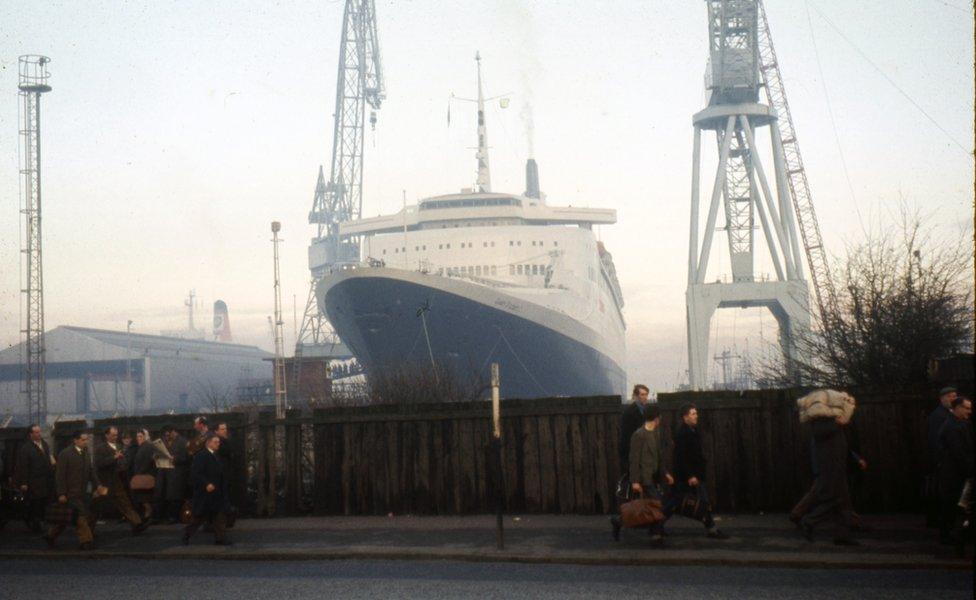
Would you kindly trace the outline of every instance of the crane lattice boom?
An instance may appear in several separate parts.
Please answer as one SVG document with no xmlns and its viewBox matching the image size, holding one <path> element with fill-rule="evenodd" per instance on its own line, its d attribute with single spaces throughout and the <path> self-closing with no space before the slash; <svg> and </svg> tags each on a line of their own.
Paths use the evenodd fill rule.
<svg viewBox="0 0 976 600">
<path fill-rule="evenodd" d="M 836 306 L 836 294 L 830 273 L 828 261 L 797 139 L 795 128 L 778 63 L 763 2 L 758 0 L 759 29 L 758 44 L 761 77 L 769 105 L 777 111 L 786 167 L 787 180 L 809 265 L 811 281 L 816 295 L 821 318 L 826 320 Z"/>
</svg>

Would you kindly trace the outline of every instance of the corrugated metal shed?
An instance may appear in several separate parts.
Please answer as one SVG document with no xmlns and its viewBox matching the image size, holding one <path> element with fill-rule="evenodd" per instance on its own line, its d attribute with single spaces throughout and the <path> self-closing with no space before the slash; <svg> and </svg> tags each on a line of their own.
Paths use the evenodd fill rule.
<svg viewBox="0 0 976 600">
<path fill-rule="evenodd" d="M 253 346 L 67 326 L 60 326 L 45 334 L 49 416 L 94 416 L 118 413 L 125 414 L 214 409 L 234 402 L 238 387 L 244 382 L 271 378 L 270 353 Z M 0 414 L 21 415 L 27 411 L 21 391 L 23 347 L 19 345 L 0 351 Z"/>
</svg>

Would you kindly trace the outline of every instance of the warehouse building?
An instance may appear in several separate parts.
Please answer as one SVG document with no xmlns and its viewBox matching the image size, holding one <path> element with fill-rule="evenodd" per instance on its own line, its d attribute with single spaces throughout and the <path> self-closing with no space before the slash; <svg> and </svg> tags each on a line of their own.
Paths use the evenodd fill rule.
<svg viewBox="0 0 976 600">
<path fill-rule="evenodd" d="M 218 410 L 236 403 L 239 387 L 272 378 L 271 354 L 253 346 L 66 326 L 61 326 L 45 334 L 48 418 L 94 418 L 119 414 L 157 413 Z M 23 344 L 0 351 L 0 422 L 6 416 L 13 416 L 17 422 L 24 420 L 27 410 L 22 391 Z"/>
</svg>

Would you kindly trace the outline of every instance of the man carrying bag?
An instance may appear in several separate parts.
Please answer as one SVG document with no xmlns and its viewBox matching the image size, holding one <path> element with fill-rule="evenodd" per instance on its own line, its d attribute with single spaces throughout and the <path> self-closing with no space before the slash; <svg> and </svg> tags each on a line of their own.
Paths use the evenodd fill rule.
<svg viewBox="0 0 976 600">
<path fill-rule="evenodd" d="M 88 485 L 91 484 L 97 497 L 106 495 L 108 490 L 99 485 L 87 448 L 89 435 L 79 431 L 73 435 L 72 444 L 60 452 L 57 459 L 55 478 L 55 487 L 57 495 L 57 503 L 53 510 L 49 510 L 53 523 L 44 538 L 50 548 L 54 548 L 56 539 L 64 530 L 68 522 L 74 524 L 81 550 L 91 550 L 93 538 L 94 517 L 89 509 Z"/>
<path fill-rule="evenodd" d="M 631 435 L 629 449 L 629 470 L 632 492 L 638 495 L 637 498 L 621 505 L 620 515 L 611 517 L 614 540 L 619 540 L 619 533 L 622 526 L 630 528 L 649 528 L 652 545 L 659 546 L 663 545 L 663 523 L 665 519 L 661 498 L 660 484 L 664 481 L 670 486 L 673 482 L 673 478 L 663 470 L 660 429 L 660 408 L 655 405 L 647 405 L 644 410 L 644 425 Z"/>
</svg>

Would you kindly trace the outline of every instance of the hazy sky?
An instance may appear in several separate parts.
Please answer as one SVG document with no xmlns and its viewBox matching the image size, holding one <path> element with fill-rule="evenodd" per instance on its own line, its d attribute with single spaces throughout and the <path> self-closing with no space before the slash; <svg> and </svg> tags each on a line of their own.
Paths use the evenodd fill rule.
<svg viewBox="0 0 976 600">
<path fill-rule="evenodd" d="M 43 98 L 45 285 L 48 329 L 63 323 L 123 330 L 130 318 L 136 331 L 152 333 L 184 326 L 186 292 L 195 288 L 202 305 L 198 324 L 208 325 L 214 299 L 226 300 L 236 341 L 272 348 L 266 318 L 273 308 L 270 220 L 283 222 L 282 277 L 290 344 L 292 295 L 302 309 L 308 290 L 306 248 L 313 229 L 306 223 L 318 166 L 330 162 L 335 79 L 343 2 L 212 1 L 60 2 L 6 0 L 0 6 L 0 338 L 3 348 L 19 341 L 19 205 L 17 115 L 17 55 L 36 52 L 50 56 L 53 92 Z M 445 120 L 449 96 L 475 94 L 474 52 L 481 51 L 488 94 L 512 93 L 511 106 L 487 114 L 494 189 L 520 193 L 531 128 L 542 184 L 550 203 L 616 207 L 620 223 L 599 231 L 615 259 L 626 301 L 630 379 L 664 389 L 677 383 L 686 366 L 684 323 L 692 131 L 691 115 L 703 106 L 703 75 L 707 52 L 705 2 L 512 2 L 376 2 L 387 94 L 375 133 L 367 133 L 365 216 L 399 209 L 404 189 L 409 200 L 460 190 L 475 180 L 474 116 L 467 105 L 454 105 L 450 129 Z M 973 125 L 973 14 L 964 0 L 767 0 L 769 19 L 826 244 L 836 254 L 868 226 L 886 226 L 901 198 L 925 210 L 944 233 L 971 244 L 973 162 L 970 154 Z M 712 350 L 776 339 L 773 318 L 756 310 L 719 312 Z M 709 278 L 729 269 L 724 237 L 717 235 Z M 703 144 L 714 166 L 714 139 Z"/>
</svg>

